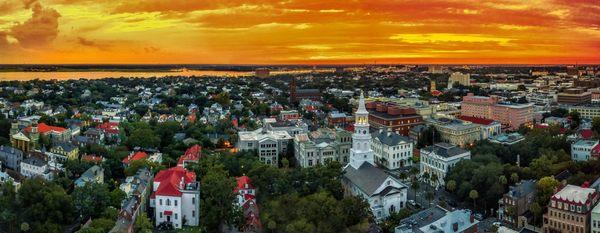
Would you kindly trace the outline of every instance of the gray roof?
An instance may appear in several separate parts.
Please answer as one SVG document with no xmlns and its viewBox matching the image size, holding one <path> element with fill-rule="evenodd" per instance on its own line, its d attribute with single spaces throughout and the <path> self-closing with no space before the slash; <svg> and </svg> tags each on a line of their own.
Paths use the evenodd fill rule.
<svg viewBox="0 0 600 233">
<path fill-rule="evenodd" d="M 68 143 L 60 143 L 54 146 L 57 147 L 61 147 L 64 151 L 68 151 L 68 152 L 72 151 L 77 148 L 75 145 Z"/>
<path fill-rule="evenodd" d="M 104 170 L 103 168 L 97 165 L 95 165 L 91 167 L 82 174 L 80 178 L 87 179 L 91 179 L 97 175 L 99 174 L 97 173 L 102 173 L 103 175 Z"/>
<path fill-rule="evenodd" d="M 400 223 L 397 229 L 408 231 L 412 230 L 412 232 L 423 232 L 418 228 L 420 228 L 438 220 L 445 216 L 448 211 L 439 206 L 434 206 L 423 210 L 408 217 L 400 221 Z"/>
<path fill-rule="evenodd" d="M 536 187 L 536 181 L 534 180 L 523 180 L 517 184 L 513 186 L 510 186 L 509 195 L 516 198 L 520 198 L 525 196 L 535 191 Z"/>
<path fill-rule="evenodd" d="M 463 149 L 455 145 L 454 145 L 447 143 L 436 143 L 435 145 L 426 147 L 422 149 L 422 150 L 430 152 L 434 152 L 437 155 L 443 157 L 447 157 L 445 158 L 451 157 L 465 153 L 470 152 L 468 151 Z"/>
<path fill-rule="evenodd" d="M 0 147 L 0 152 L 3 152 L 7 154 L 22 154 L 24 153 L 20 150 L 9 146 L 3 146 L 5 145 L 1 146 Z"/>
<path fill-rule="evenodd" d="M 377 189 L 381 186 L 386 179 L 391 176 L 382 170 L 374 166 L 371 163 L 365 162 L 357 169 L 351 166 L 347 166 L 345 169 L 344 178 L 347 179 L 363 191 L 369 195 L 373 195 Z"/>
<path fill-rule="evenodd" d="M 377 138 L 381 143 L 390 146 L 395 146 L 402 142 L 411 142 L 411 139 L 410 139 L 395 132 L 387 132 L 382 130 L 372 134 L 372 138 Z"/>
</svg>

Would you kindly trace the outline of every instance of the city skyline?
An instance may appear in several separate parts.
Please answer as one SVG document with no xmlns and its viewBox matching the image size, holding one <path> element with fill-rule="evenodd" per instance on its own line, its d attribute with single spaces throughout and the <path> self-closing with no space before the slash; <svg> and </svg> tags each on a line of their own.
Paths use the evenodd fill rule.
<svg viewBox="0 0 600 233">
<path fill-rule="evenodd" d="M 7 0 L 0 3 L 0 63 L 13 64 L 151 64 L 369 64 L 379 63 L 441 64 L 598 64 L 600 60 L 600 7 L 591 0 L 566 1 L 556 0 L 517 1 L 513 0 L 488 1 L 477 3 L 449 0 L 421 1 L 349 1 L 342 5 L 334 1 L 233 1 L 219 0 L 210 2 L 174 0 L 127 1 L 53 0 Z"/>
</svg>

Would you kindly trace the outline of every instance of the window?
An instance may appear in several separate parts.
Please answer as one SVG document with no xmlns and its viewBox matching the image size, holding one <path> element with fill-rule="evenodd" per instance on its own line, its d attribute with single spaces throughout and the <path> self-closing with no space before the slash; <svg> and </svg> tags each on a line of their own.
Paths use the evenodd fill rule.
<svg viewBox="0 0 600 233">
<path fill-rule="evenodd" d="M 193 210 L 192 213 L 192 217 L 195 217 L 195 210 Z"/>
<path fill-rule="evenodd" d="M 175 212 L 174 216 L 177 221 L 178 218 L 178 214 L 176 213 Z"/>
<path fill-rule="evenodd" d="M 159 214 L 160 218 L 163 218 L 163 213 L 161 211 Z"/>
<path fill-rule="evenodd" d="M 195 204 L 195 197 L 193 197 L 192 200 L 192 204 Z"/>
<path fill-rule="evenodd" d="M 159 199 L 159 204 L 162 205 L 163 205 L 163 200 L 161 199 Z M 161 214 L 162 214 L 162 213 L 161 212 Z"/>
<path fill-rule="evenodd" d="M 174 206 L 177 206 L 178 205 L 178 201 L 176 200 L 174 200 Z"/>
<path fill-rule="evenodd" d="M 169 206 L 171 205 L 170 200 L 171 199 L 167 199 L 166 201 L 166 205 Z"/>
</svg>

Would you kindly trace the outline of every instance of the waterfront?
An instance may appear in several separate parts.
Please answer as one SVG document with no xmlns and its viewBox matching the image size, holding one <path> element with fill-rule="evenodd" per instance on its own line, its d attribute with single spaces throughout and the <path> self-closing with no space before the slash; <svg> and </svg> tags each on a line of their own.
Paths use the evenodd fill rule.
<svg viewBox="0 0 600 233">
<path fill-rule="evenodd" d="M 206 70 L 173 70 L 171 71 L 90 71 L 78 71 L 74 72 L 62 71 L 40 72 L 0 72 L 0 81 L 25 81 L 37 79 L 44 80 L 61 80 L 86 79 L 96 79 L 108 78 L 131 77 L 144 78 L 157 77 L 180 76 L 196 77 L 211 76 L 236 77 L 253 76 L 255 72 L 249 71 L 228 71 Z M 334 70 L 328 69 L 320 69 L 316 70 L 306 69 L 300 70 L 281 70 L 271 71 L 272 75 L 294 73 L 325 72 L 331 72 Z"/>
</svg>

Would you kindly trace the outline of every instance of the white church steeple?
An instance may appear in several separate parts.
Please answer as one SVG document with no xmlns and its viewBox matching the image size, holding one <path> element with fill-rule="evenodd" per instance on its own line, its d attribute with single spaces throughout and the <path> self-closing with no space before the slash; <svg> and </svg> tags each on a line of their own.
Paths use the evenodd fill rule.
<svg viewBox="0 0 600 233">
<path fill-rule="evenodd" d="M 369 125 L 368 118 L 369 112 L 366 110 L 364 96 L 361 90 L 360 100 L 359 98 L 358 108 L 355 113 L 355 117 L 354 132 L 352 136 L 352 147 L 350 153 L 350 165 L 356 169 L 357 169 L 365 162 L 372 163 L 370 164 L 374 165 L 374 153 L 371 147 L 371 135 L 369 131 Z"/>
</svg>

